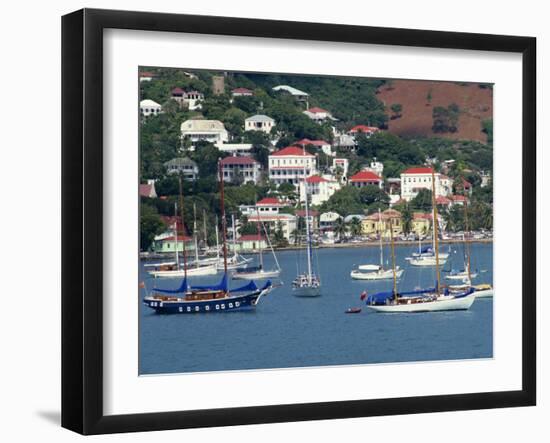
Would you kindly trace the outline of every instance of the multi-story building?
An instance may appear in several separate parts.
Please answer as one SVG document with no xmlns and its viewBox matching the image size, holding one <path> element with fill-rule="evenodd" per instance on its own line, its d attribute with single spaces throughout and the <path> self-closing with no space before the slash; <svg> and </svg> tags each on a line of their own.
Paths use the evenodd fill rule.
<svg viewBox="0 0 550 443">
<path fill-rule="evenodd" d="M 283 236 L 286 240 L 290 242 L 292 233 L 297 228 L 296 216 L 291 214 L 286 214 L 282 213 L 276 214 L 270 214 L 259 212 L 248 217 L 248 221 L 251 223 L 261 222 L 269 232 L 274 232 L 281 228 Z"/>
<path fill-rule="evenodd" d="M 176 88 L 172 89 L 171 94 L 172 99 L 178 102 L 182 106 L 186 106 L 190 110 L 202 109 L 200 108 L 202 107 L 201 103 L 204 99 L 204 95 L 198 91 L 191 91 L 187 92 L 177 86 Z"/>
<path fill-rule="evenodd" d="M 253 154 L 251 152 L 253 145 L 248 143 L 224 143 L 222 144 L 218 144 L 217 146 L 220 151 L 227 153 L 233 156 L 249 156 Z"/>
<path fill-rule="evenodd" d="M 260 163 L 254 159 L 249 157 L 238 157 L 234 156 L 232 157 L 227 157 L 221 160 L 222 174 L 225 182 L 240 183 L 246 183 L 251 182 L 257 184 L 260 178 L 261 167 Z"/>
<path fill-rule="evenodd" d="M 140 101 L 140 111 L 141 115 L 145 117 L 162 113 L 162 106 L 158 103 L 152 100 L 148 99 L 143 99 L 145 100 Z"/>
<path fill-rule="evenodd" d="M 334 158 L 333 161 L 332 170 L 331 172 L 335 175 L 342 177 L 346 178 L 349 170 L 349 160 L 345 158 Z"/>
<path fill-rule="evenodd" d="M 270 133 L 272 129 L 275 125 L 275 120 L 265 115 L 255 115 L 245 119 L 245 131 L 261 131 L 266 133 Z"/>
<path fill-rule="evenodd" d="M 361 171 L 351 177 L 350 177 L 348 181 L 349 185 L 354 186 L 360 188 L 370 185 L 375 185 L 381 189 L 383 184 L 383 179 L 372 171 Z"/>
<path fill-rule="evenodd" d="M 336 180 L 326 177 L 316 175 L 307 178 L 305 181 L 301 181 L 299 185 L 300 199 L 304 202 L 306 193 L 306 189 L 309 196 L 311 205 L 318 206 L 327 201 L 340 188 L 340 184 Z"/>
<path fill-rule="evenodd" d="M 254 92 L 252 90 L 242 87 L 231 90 L 231 93 L 233 97 L 244 96 L 253 96 L 254 94 Z"/>
<path fill-rule="evenodd" d="M 269 155 L 269 179 L 278 185 L 285 183 L 290 183 L 298 187 L 300 180 L 317 174 L 316 161 L 315 156 L 309 153 L 304 149 L 294 146 L 290 146 L 275 152 Z"/>
<path fill-rule="evenodd" d="M 422 189 L 426 189 L 432 191 L 432 167 L 415 167 L 405 170 L 401 175 L 401 199 L 408 201 L 412 200 L 418 193 Z M 451 195 L 452 191 L 450 180 L 447 176 L 443 176 L 439 173 L 435 173 L 435 186 L 436 196 L 447 196 Z"/>
<path fill-rule="evenodd" d="M 199 170 L 197 163 L 190 159 L 186 157 L 182 157 L 180 158 L 175 158 L 169 161 L 164 163 L 166 169 L 168 174 L 179 174 L 183 175 L 183 180 L 193 181 L 198 178 Z"/>
<path fill-rule="evenodd" d="M 186 120 L 181 125 L 181 135 L 182 139 L 189 139 L 192 144 L 200 141 L 204 141 L 219 145 L 228 141 L 229 135 L 222 122 L 217 120 L 206 120 L 196 119 L 194 120 Z"/>
<path fill-rule="evenodd" d="M 293 144 L 301 147 L 305 147 L 309 145 L 313 146 L 318 149 L 319 149 L 324 153 L 329 156 L 333 156 L 334 154 L 332 151 L 330 143 L 324 140 L 312 140 L 305 138 L 303 139 L 298 141 Z"/>
</svg>

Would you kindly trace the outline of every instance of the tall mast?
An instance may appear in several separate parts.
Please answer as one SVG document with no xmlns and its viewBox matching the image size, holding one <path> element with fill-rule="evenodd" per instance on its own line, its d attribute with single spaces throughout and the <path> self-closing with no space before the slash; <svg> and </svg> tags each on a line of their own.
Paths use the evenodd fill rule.
<svg viewBox="0 0 550 443">
<path fill-rule="evenodd" d="M 224 196 L 224 181 L 221 160 L 218 163 L 219 170 L 220 190 L 220 204 L 222 223 L 222 238 L 223 248 L 224 270 L 224 275 L 227 275 L 227 253 L 226 236 L 227 224 L 225 215 Z"/>
<path fill-rule="evenodd" d="M 260 269 L 263 269 L 263 260 L 261 242 L 262 242 L 261 233 L 261 226 L 260 215 L 257 206 L 255 206 L 255 210 L 257 219 L 257 227 L 258 241 L 259 259 L 260 265 Z"/>
<path fill-rule="evenodd" d="M 235 217 L 233 213 L 232 216 L 232 236 L 233 252 L 235 257 L 237 255 L 236 240 L 236 228 Z"/>
<path fill-rule="evenodd" d="M 196 212 L 196 203 L 193 203 L 194 222 L 193 225 L 194 243 L 195 253 L 195 257 L 196 267 L 199 267 L 198 245 L 198 235 L 197 231 Z"/>
<path fill-rule="evenodd" d="M 467 202 L 465 199 L 464 204 L 465 226 L 465 236 L 467 232 L 468 234 L 468 238 L 465 237 L 466 250 L 467 258 L 467 262 L 468 282 L 470 286 L 472 284 L 471 277 L 471 257 L 470 242 L 469 235 L 470 237 L 469 226 L 468 213 L 467 206 Z"/>
<path fill-rule="evenodd" d="M 432 166 L 432 195 L 433 217 L 433 232 L 436 263 L 437 287 L 437 294 L 440 295 L 440 281 L 439 258 L 438 235 L 438 221 L 437 212 L 436 195 L 435 176 L 435 172 Z"/>
<path fill-rule="evenodd" d="M 380 258 L 380 267 L 383 268 L 383 252 L 382 233 L 382 228 L 381 211 L 379 207 L 378 211 L 379 219 L 379 238 Z"/>
<path fill-rule="evenodd" d="M 392 220 L 391 214 L 389 219 L 390 225 L 391 250 L 392 256 L 392 260 L 393 282 L 393 289 L 394 299 L 397 303 L 398 296 L 397 291 L 397 279 L 396 275 L 395 256 L 395 251 L 394 242 Z"/>
<path fill-rule="evenodd" d="M 217 214 L 216 216 L 215 232 L 216 240 L 216 249 L 217 263 L 219 263 L 220 256 L 219 247 L 219 227 L 218 229 L 219 221 Z"/>
<path fill-rule="evenodd" d="M 182 179 L 180 175 L 179 180 L 179 192 L 180 208 L 182 224 L 182 237 L 183 249 L 184 271 L 184 278 L 187 279 L 187 259 L 185 239 L 185 232 L 184 211 L 183 200 Z M 177 233 L 176 236 L 177 239 Z"/>
<path fill-rule="evenodd" d="M 175 251 L 176 269 L 180 270 L 179 269 L 179 260 L 178 243 L 177 222 L 177 212 L 178 214 L 177 207 L 177 202 L 175 202 L 174 205 L 174 211 L 176 218 L 175 222 L 174 223 L 174 231 L 175 247 Z"/>
<path fill-rule="evenodd" d="M 306 230 L 307 252 L 308 278 L 309 283 L 311 283 L 312 269 L 311 244 L 310 232 L 309 227 L 309 220 L 308 197 L 307 181 L 306 176 L 307 176 L 306 165 L 307 161 L 306 156 L 305 144 L 303 150 L 304 176 L 304 182 L 305 208 L 305 222 Z"/>
<path fill-rule="evenodd" d="M 203 221 L 204 239 L 204 245 L 205 249 L 208 249 L 207 229 L 206 222 L 206 212 L 203 208 Z"/>
</svg>

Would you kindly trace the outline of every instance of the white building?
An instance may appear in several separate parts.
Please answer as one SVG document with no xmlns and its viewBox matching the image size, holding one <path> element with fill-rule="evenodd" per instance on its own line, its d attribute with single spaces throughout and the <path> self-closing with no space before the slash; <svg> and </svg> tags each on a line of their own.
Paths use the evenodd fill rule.
<svg viewBox="0 0 550 443">
<path fill-rule="evenodd" d="M 225 182 L 237 182 L 241 179 L 243 183 L 251 182 L 255 184 L 260 180 L 261 167 L 260 163 L 249 157 L 225 157 L 221 162 L 223 178 Z"/>
<path fill-rule="evenodd" d="M 289 214 L 265 214 L 261 213 L 258 215 L 253 215 L 248 218 L 249 222 L 254 223 L 260 222 L 264 224 L 269 231 L 274 232 L 278 229 L 279 225 L 281 226 L 283 236 L 286 240 L 290 242 L 292 233 L 296 230 L 297 225 L 296 220 L 296 216 Z"/>
<path fill-rule="evenodd" d="M 269 179 L 278 185 L 285 183 L 291 183 L 297 186 L 304 177 L 308 177 L 317 174 L 316 163 L 316 159 L 314 155 L 310 154 L 303 149 L 295 146 L 291 146 L 282 149 L 269 155 Z"/>
<path fill-rule="evenodd" d="M 311 205 L 318 206 L 327 201 L 336 191 L 340 189 L 340 185 L 336 180 L 332 179 L 328 176 L 320 176 L 316 175 L 307 178 L 305 181 L 301 181 L 299 185 L 300 198 L 303 202 L 305 198 L 306 185 L 308 194 L 310 197 L 310 201 Z"/>
<path fill-rule="evenodd" d="M 321 230 L 332 230 L 336 221 L 337 220 L 342 218 L 338 213 L 329 211 L 329 212 L 322 213 L 319 218 L 319 226 Z"/>
<path fill-rule="evenodd" d="M 326 110 L 318 107 L 313 107 L 303 111 L 304 114 L 312 120 L 318 123 L 322 123 L 324 121 L 328 119 L 332 120 L 336 120 L 329 111 Z"/>
<path fill-rule="evenodd" d="M 191 91 L 187 92 L 180 88 L 176 87 L 171 91 L 171 95 L 172 99 L 178 102 L 182 106 L 186 106 L 190 110 L 202 109 L 201 103 L 204 99 L 204 95 L 198 91 Z"/>
<path fill-rule="evenodd" d="M 277 198 L 273 197 L 265 197 L 254 205 L 243 205 L 239 206 L 240 213 L 248 217 L 259 214 L 263 216 L 264 215 L 278 215 L 281 208 L 289 206 Z"/>
<path fill-rule="evenodd" d="M 245 119 L 245 131 L 260 131 L 270 134 L 271 130 L 275 125 L 275 120 L 265 115 L 255 115 Z"/>
<path fill-rule="evenodd" d="M 309 99 L 309 94 L 288 85 L 279 85 L 272 88 L 272 89 L 276 91 L 283 91 L 293 96 L 296 100 L 300 101 L 304 101 L 307 103 Z"/>
<path fill-rule="evenodd" d="M 364 134 L 367 138 L 380 131 L 380 129 L 376 127 L 372 127 L 364 125 L 356 125 L 348 131 L 349 135 L 354 137 L 360 134 Z"/>
<path fill-rule="evenodd" d="M 349 169 L 349 160 L 345 158 L 335 158 L 334 157 L 332 166 L 331 171 L 335 176 L 339 170 L 341 174 L 341 177 L 347 177 L 347 176 Z"/>
<path fill-rule="evenodd" d="M 375 173 L 371 171 L 361 171 L 356 174 L 350 177 L 348 181 L 349 185 L 360 188 L 371 185 L 378 186 L 381 190 L 383 186 L 383 179 Z"/>
<path fill-rule="evenodd" d="M 193 181 L 197 179 L 199 174 L 199 169 L 196 163 L 192 160 L 186 157 L 179 158 L 175 158 L 169 161 L 164 163 L 166 169 L 168 174 L 182 174 L 184 179 L 184 180 Z"/>
<path fill-rule="evenodd" d="M 225 143 L 217 145 L 217 146 L 220 151 L 227 153 L 233 156 L 248 156 L 252 155 L 251 150 L 253 146 L 252 144 L 244 143 Z"/>
<path fill-rule="evenodd" d="M 141 72 L 139 75 L 139 81 L 142 82 L 148 82 L 152 80 L 155 76 L 153 73 L 149 72 Z"/>
<path fill-rule="evenodd" d="M 363 171 L 369 171 L 373 172 L 379 176 L 382 176 L 384 167 L 383 163 L 375 161 L 377 160 L 375 159 L 374 161 L 369 164 L 371 165 L 362 168 Z"/>
<path fill-rule="evenodd" d="M 416 167 L 414 168 L 409 168 L 401 174 L 401 197 L 403 200 L 410 201 L 416 196 L 421 189 L 427 189 L 432 191 L 432 167 Z M 435 183 L 436 197 L 441 196 L 448 197 L 452 192 L 451 184 L 449 178 L 438 173 L 435 173 Z"/>
<path fill-rule="evenodd" d="M 140 112 L 142 116 L 146 117 L 152 115 L 157 115 L 161 113 L 162 113 L 162 106 L 156 102 L 152 100 L 148 99 L 145 99 L 140 102 Z"/>
<path fill-rule="evenodd" d="M 253 91 L 246 88 L 241 87 L 232 90 L 231 93 L 233 97 L 244 96 L 253 96 L 254 94 L 254 92 Z"/>
<path fill-rule="evenodd" d="M 197 119 L 195 120 L 186 120 L 181 125 L 181 135 L 182 139 L 189 139 L 193 144 L 200 141 L 204 141 L 219 145 L 228 141 L 229 137 L 228 131 L 225 128 L 223 123 L 217 120 L 203 120 Z"/>
<path fill-rule="evenodd" d="M 481 182 L 480 187 L 486 187 L 489 185 L 491 178 L 491 177 L 490 173 L 485 171 L 481 171 L 480 175 L 481 179 Z"/>
</svg>

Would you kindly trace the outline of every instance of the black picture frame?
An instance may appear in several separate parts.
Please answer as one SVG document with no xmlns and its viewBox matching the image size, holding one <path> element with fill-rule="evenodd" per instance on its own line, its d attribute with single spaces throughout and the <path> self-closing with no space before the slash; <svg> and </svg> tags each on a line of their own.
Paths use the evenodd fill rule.
<svg viewBox="0 0 550 443">
<path fill-rule="evenodd" d="M 308 23 L 140 12 L 83 9 L 64 16 L 62 20 L 62 426 L 82 434 L 96 434 L 311 420 L 525 406 L 536 404 L 536 104 L 536 38 L 525 37 Z M 522 94 L 522 182 L 523 186 L 522 227 L 522 390 L 383 399 L 278 405 L 106 416 L 103 412 L 103 301 L 102 297 L 103 237 L 103 149 L 102 145 L 103 129 L 103 31 L 108 28 L 309 40 L 505 52 L 522 54 L 523 77 Z"/>
</svg>

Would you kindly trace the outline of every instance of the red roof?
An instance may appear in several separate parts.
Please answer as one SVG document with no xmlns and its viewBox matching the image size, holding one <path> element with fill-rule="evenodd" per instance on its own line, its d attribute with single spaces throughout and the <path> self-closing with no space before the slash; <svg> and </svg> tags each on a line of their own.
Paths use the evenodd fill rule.
<svg viewBox="0 0 550 443">
<path fill-rule="evenodd" d="M 256 205 L 259 206 L 283 206 L 283 204 L 278 198 L 274 197 L 266 197 L 259 201 Z"/>
<path fill-rule="evenodd" d="M 233 88 L 232 93 L 243 94 L 253 94 L 253 91 L 246 88 L 240 87 L 235 89 L 234 90 Z"/>
<path fill-rule="evenodd" d="M 320 176 L 310 176 L 312 177 L 308 177 L 306 180 L 307 183 L 316 183 L 327 182 L 329 181 Z"/>
<path fill-rule="evenodd" d="M 304 153 L 304 150 L 295 146 L 288 146 L 270 155 L 273 156 L 299 156 L 314 157 L 314 155 L 310 154 L 306 151 Z"/>
<path fill-rule="evenodd" d="M 354 133 L 357 132 L 362 132 L 366 133 L 371 132 L 375 132 L 379 131 L 379 128 L 367 126 L 365 125 L 357 125 L 350 129 L 350 132 Z"/>
<path fill-rule="evenodd" d="M 181 95 L 185 94 L 185 91 L 182 89 L 178 87 L 176 87 L 171 91 L 172 95 Z"/>
<path fill-rule="evenodd" d="M 239 239 L 238 237 L 237 242 L 253 241 L 264 240 L 265 242 L 265 236 L 260 236 L 260 239 L 257 234 L 250 234 L 248 235 L 242 235 Z"/>
<path fill-rule="evenodd" d="M 311 107 L 313 108 L 309 108 L 307 111 L 311 113 L 328 113 L 328 111 L 319 107 Z"/>
<path fill-rule="evenodd" d="M 382 180 L 381 179 L 378 175 L 371 171 L 362 171 L 350 177 L 349 181 L 352 182 L 370 182 L 374 181 L 378 182 Z"/>
<path fill-rule="evenodd" d="M 432 214 L 430 213 L 414 213 L 413 215 L 413 219 L 421 219 L 432 220 Z"/>
<path fill-rule="evenodd" d="M 305 138 L 303 139 L 298 141 L 293 144 L 297 145 L 301 145 L 304 146 L 309 145 L 320 146 L 329 145 L 329 143 L 324 140 L 312 140 Z"/>
<path fill-rule="evenodd" d="M 140 77 L 147 77 L 151 78 L 155 76 L 156 75 L 151 72 L 146 71 L 141 73 L 140 72 Z"/>
<path fill-rule="evenodd" d="M 185 236 L 178 234 L 177 237 L 177 241 L 184 241 L 188 242 L 192 240 L 192 237 Z M 167 237 L 160 240 L 158 241 L 174 241 L 175 239 L 174 235 L 169 237 Z"/>
<path fill-rule="evenodd" d="M 403 174 L 431 174 L 432 172 L 432 168 L 430 167 L 412 167 L 414 168 L 410 168 L 404 171 Z"/>
<path fill-rule="evenodd" d="M 225 158 L 221 160 L 221 164 L 225 166 L 226 165 L 242 165 L 247 164 L 249 164 L 247 165 L 259 163 L 257 161 L 249 157 L 230 156 Z"/>
<path fill-rule="evenodd" d="M 451 203 L 451 200 L 448 198 L 444 196 L 439 196 L 437 197 L 436 198 L 436 203 L 440 205 L 447 205 Z"/>
<path fill-rule="evenodd" d="M 465 196 L 461 195 L 454 195 L 449 197 L 454 201 L 460 201 L 464 202 L 468 200 Z"/>
<path fill-rule="evenodd" d="M 150 184 L 140 184 L 139 187 L 139 192 L 140 196 L 145 197 L 151 197 L 152 190 L 153 186 Z"/>
</svg>

